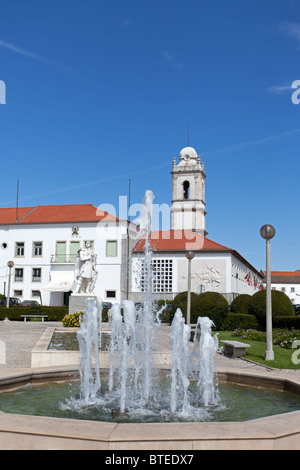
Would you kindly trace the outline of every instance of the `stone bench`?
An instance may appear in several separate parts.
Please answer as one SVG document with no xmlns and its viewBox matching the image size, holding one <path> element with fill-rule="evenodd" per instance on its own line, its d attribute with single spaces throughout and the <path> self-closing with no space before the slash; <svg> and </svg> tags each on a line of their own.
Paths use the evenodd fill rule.
<svg viewBox="0 0 300 470">
<path fill-rule="evenodd" d="M 224 355 L 234 358 L 238 358 L 244 356 L 246 353 L 246 348 L 249 348 L 250 346 L 251 345 L 247 344 L 236 341 L 221 340 L 220 343 L 222 343 L 225 347 L 224 351 Z"/>
<path fill-rule="evenodd" d="M 30 315 L 21 315 L 22 319 L 23 317 L 25 322 L 26 322 L 27 318 L 42 318 L 42 322 L 44 322 L 44 319 L 49 317 L 47 316 L 49 315 L 32 315 L 28 314 Z"/>
</svg>

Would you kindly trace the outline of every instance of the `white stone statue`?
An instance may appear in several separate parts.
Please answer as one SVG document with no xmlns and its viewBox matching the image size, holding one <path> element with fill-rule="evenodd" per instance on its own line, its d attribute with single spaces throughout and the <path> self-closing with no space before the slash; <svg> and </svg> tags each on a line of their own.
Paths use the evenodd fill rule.
<svg viewBox="0 0 300 470">
<path fill-rule="evenodd" d="M 75 263 L 75 293 L 88 294 L 93 294 L 98 274 L 98 272 L 96 269 L 96 257 L 93 253 L 91 242 L 86 241 L 84 247 L 78 250 Z"/>
</svg>

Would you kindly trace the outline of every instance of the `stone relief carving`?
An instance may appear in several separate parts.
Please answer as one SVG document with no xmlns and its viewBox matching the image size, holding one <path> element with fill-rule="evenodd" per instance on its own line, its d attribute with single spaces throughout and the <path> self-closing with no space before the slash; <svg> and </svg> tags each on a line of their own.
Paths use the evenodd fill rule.
<svg viewBox="0 0 300 470">
<path fill-rule="evenodd" d="M 198 272 L 193 272 L 192 270 L 191 277 L 192 281 L 193 281 L 198 285 L 203 285 L 208 288 L 212 287 L 217 289 L 220 285 L 222 281 L 222 276 L 220 270 L 217 268 L 207 266 L 207 268 L 202 270 Z M 181 274 L 180 279 L 187 280 L 187 272 L 185 272 Z"/>
</svg>

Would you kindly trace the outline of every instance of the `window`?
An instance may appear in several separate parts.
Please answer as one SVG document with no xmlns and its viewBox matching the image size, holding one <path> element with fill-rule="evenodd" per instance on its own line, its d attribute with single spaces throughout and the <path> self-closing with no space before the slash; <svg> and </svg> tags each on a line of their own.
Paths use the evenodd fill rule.
<svg viewBox="0 0 300 470">
<path fill-rule="evenodd" d="M 171 293 L 173 290 L 173 259 L 154 259 L 152 262 L 152 293 Z M 145 292 L 146 271 L 143 264 L 141 272 L 141 291 Z"/>
<path fill-rule="evenodd" d="M 281 289 L 282 292 L 285 292 L 286 290 L 285 286 L 284 288 L 283 286 Z"/>
<path fill-rule="evenodd" d="M 41 268 L 32 268 L 32 282 L 41 282 Z"/>
<path fill-rule="evenodd" d="M 295 287 L 291 287 L 291 293 L 295 293 Z"/>
<path fill-rule="evenodd" d="M 15 273 L 15 282 L 23 282 L 23 268 L 15 268 L 14 275 Z"/>
<path fill-rule="evenodd" d="M 15 257 L 23 257 L 24 255 L 25 247 L 25 243 L 23 242 L 16 242 L 15 247 Z"/>
<path fill-rule="evenodd" d="M 22 297 L 23 295 L 23 291 L 21 290 L 14 290 L 14 297 Z"/>
<path fill-rule="evenodd" d="M 32 290 L 31 295 L 31 297 L 35 297 L 40 298 L 40 291 L 38 290 Z"/>
<path fill-rule="evenodd" d="M 80 246 L 80 242 L 78 241 L 71 241 L 70 244 L 70 261 L 71 263 L 75 263 L 77 254 L 78 250 L 79 252 Z"/>
<path fill-rule="evenodd" d="M 55 261 L 58 263 L 62 263 L 66 262 L 66 242 L 64 241 L 57 241 L 56 244 L 56 252 Z"/>
<path fill-rule="evenodd" d="M 111 290 L 107 290 L 106 293 L 106 297 L 109 298 L 116 298 L 116 291 Z"/>
<path fill-rule="evenodd" d="M 184 181 L 183 186 L 183 195 L 184 199 L 189 199 L 189 191 L 190 185 L 189 181 Z"/>
<path fill-rule="evenodd" d="M 41 257 L 42 255 L 42 242 L 33 242 L 33 257 Z"/>
<path fill-rule="evenodd" d="M 111 257 L 116 257 L 118 249 L 117 251 L 118 246 L 117 245 L 117 241 L 115 240 L 108 240 L 106 243 L 106 256 Z"/>
</svg>

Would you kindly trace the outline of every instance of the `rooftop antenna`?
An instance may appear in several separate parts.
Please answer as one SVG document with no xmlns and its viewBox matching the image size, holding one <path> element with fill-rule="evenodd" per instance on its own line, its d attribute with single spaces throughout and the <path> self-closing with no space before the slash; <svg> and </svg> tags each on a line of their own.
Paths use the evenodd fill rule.
<svg viewBox="0 0 300 470">
<path fill-rule="evenodd" d="M 18 222 L 18 213 L 19 197 L 19 178 L 17 181 L 17 194 L 16 209 L 16 222 Z"/>
</svg>

